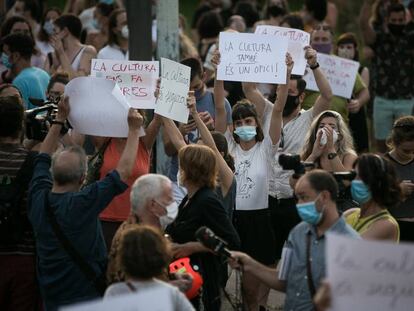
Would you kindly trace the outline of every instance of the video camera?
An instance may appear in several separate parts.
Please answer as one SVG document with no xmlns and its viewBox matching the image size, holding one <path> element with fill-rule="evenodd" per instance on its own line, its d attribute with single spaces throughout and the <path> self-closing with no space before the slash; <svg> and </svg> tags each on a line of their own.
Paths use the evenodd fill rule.
<svg viewBox="0 0 414 311">
<path fill-rule="evenodd" d="M 49 129 L 50 123 L 54 118 L 55 114 L 57 113 L 59 98 L 52 100 L 47 100 L 45 101 L 41 99 L 29 98 L 30 103 L 38 107 L 25 111 L 26 119 L 26 138 L 34 140 L 43 141 L 47 134 Z M 62 129 L 61 133 L 64 134 L 67 132 L 68 128 L 66 125 Z"/>
<path fill-rule="evenodd" d="M 312 162 L 305 162 L 301 161 L 300 156 L 301 155 L 293 154 L 281 154 L 279 157 L 279 164 L 282 166 L 283 170 L 293 170 L 294 172 L 293 177 L 296 178 L 296 179 L 305 174 L 307 168 L 311 169 L 315 168 L 315 164 Z"/>
</svg>

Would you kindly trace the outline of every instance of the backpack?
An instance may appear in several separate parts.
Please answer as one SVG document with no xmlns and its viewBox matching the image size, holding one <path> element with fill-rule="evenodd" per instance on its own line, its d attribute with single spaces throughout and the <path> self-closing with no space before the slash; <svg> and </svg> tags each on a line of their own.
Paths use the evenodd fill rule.
<svg viewBox="0 0 414 311">
<path fill-rule="evenodd" d="M 31 227 L 27 217 L 22 217 L 21 207 L 25 192 L 28 188 L 33 172 L 33 163 L 36 152 L 29 152 L 26 157 L 26 158 L 14 179 L 8 179 L 4 177 L 0 182 L 0 244 L 11 244 L 20 241 L 25 231 Z"/>
</svg>

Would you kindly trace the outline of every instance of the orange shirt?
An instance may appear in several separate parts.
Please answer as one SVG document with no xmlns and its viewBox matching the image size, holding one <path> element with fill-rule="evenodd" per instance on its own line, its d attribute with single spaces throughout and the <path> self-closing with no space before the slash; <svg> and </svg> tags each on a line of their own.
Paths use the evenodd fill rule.
<svg viewBox="0 0 414 311">
<path fill-rule="evenodd" d="M 130 196 L 131 186 L 137 178 L 148 173 L 149 173 L 150 159 L 150 153 L 146 148 L 141 138 L 140 140 L 136 160 L 131 176 L 126 183 L 129 185 L 128 189 L 121 194 L 115 197 L 107 207 L 100 215 L 100 220 L 118 222 L 125 221 L 128 217 L 130 213 Z M 116 138 L 113 138 L 105 151 L 103 164 L 100 173 L 100 179 L 106 176 L 106 174 L 116 168 L 122 154 L 116 149 Z"/>
</svg>

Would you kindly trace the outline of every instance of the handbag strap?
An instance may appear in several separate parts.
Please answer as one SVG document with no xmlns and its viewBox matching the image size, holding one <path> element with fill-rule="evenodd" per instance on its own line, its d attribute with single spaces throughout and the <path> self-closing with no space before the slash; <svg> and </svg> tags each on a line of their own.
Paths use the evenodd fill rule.
<svg viewBox="0 0 414 311">
<path fill-rule="evenodd" d="M 307 234 L 306 243 L 306 264 L 307 280 L 308 286 L 311 296 L 312 302 L 316 292 L 312 274 L 311 261 L 311 234 L 310 230 Z M 315 310 L 315 306 L 313 309 Z"/>
<path fill-rule="evenodd" d="M 380 218 L 389 214 L 388 213 L 386 210 L 365 219 L 362 223 L 361 223 L 355 226 L 355 230 L 358 232 L 365 227 L 368 223 Z"/>
<path fill-rule="evenodd" d="M 57 238 L 67 253 L 78 267 L 87 279 L 89 279 L 94 285 L 99 294 L 103 296 L 106 286 L 103 276 L 97 276 L 93 269 L 86 261 L 76 249 L 66 236 L 63 231 L 61 227 L 57 221 L 49 203 L 49 194 L 47 191 L 45 197 L 46 209 L 47 215 L 50 222 L 53 230 Z"/>
<path fill-rule="evenodd" d="M 105 152 L 111 141 L 111 138 L 110 138 L 106 140 L 105 141 L 101 146 L 97 152 L 89 159 L 89 162 L 92 161 L 99 156 L 102 156 Z"/>
</svg>

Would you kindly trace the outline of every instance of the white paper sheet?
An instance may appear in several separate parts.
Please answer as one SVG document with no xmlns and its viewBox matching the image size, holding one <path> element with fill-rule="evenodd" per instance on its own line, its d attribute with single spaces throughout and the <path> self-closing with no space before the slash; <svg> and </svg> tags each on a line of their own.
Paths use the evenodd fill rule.
<svg viewBox="0 0 414 311">
<path fill-rule="evenodd" d="M 219 40 L 219 48 L 221 56 L 221 60 L 217 70 L 217 80 L 233 81 L 252 82 L 278 84 L 286 84 L 286 69 L 285 59 L 288 48 L 288 41 L 285 37 L 277 40 L 270 36 L 247 33 L 241 33 L 221 32 Z"/>
<path fill-rule="evenodd" d="M 69 82 L 65 89 L 65 95 L 69 97 L 70 113 L 68 119 L 75 131 L 81 134 L 108 137 L 128 137 L 128 128 L 127 117 L 130 106 L 119 88 L 114 81 L 92 77 L 78 77 Z M 140 135 L 144 137 L 145 133 L 142 128 Z"/>
</svg>

